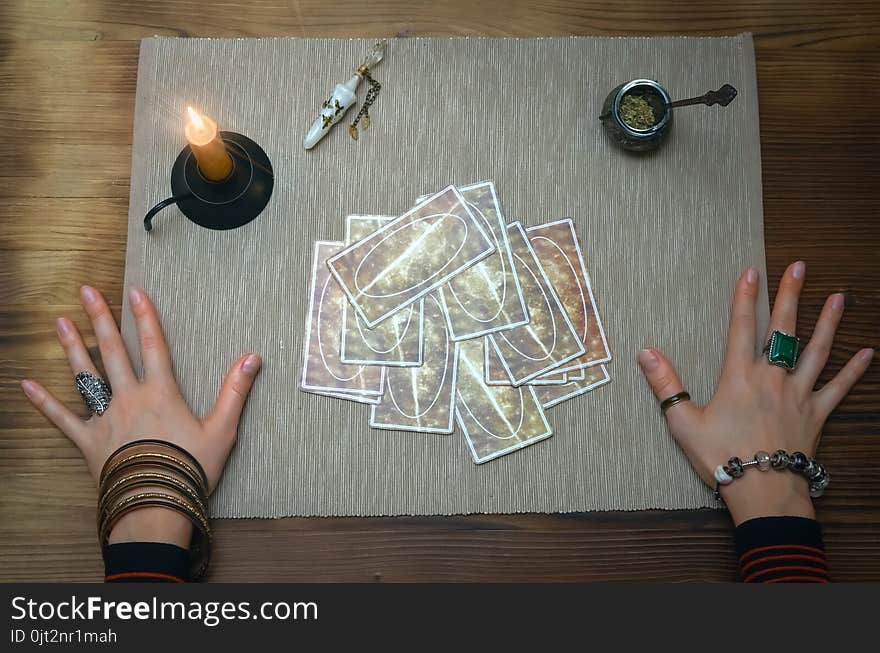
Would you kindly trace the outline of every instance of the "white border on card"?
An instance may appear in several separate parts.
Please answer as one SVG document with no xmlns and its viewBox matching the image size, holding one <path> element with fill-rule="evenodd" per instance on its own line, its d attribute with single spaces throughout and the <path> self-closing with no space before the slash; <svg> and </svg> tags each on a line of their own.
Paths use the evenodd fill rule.
<svg viewBox="0 0 880 653">
<path fill-rule="evenodd" d="M 567 375 L 567 381 L 581 381 L 585 380 L 586 374 L 585 370 L 588 368 L 584 367 L 583 368 L 573 369 L 575 370 L 570 369 L 563 373 Z"/>
<path fill-rule="evenodd" d="M 300 391 L 317 396 L 323 396 L 346 400 L 362 404 L 376 405 L 380 403 L 382 399 L 382 396 L 370 397 L 356 393 L 330 392 L 310 390 L 305 390 L 301 388 Z"/>
<path fill-rule="evenodd" d="M 526 383 L 528 385 L 565 385 L 568 381 L 567 373 L 563 372 L 562 374 L 563 378 L 561 379 L 545 379 L 541 377 L 536 378 Z M 550 371 L 544 374 L 553 374 L 558 373 L 556 369 Z"/>
<path fill-rule="evenodd" d="M 577 365 L 563 368 L 559 371 L 567 371 L 590 367 L 612 361 L 611 351 L 607 341 L 598 306 L 593 293 L 591 278 L 586 267 L 575 226 L 572 217 L 558 220 L 526 228 L 525 232 L 535 231 L 547 227 L 555 226 L 562 223 L 567 223 L 572 235 L 582 273 L 585 281 L 588 294 L 604 348 L 607 353 L 605 357 Z"/>
<path fill-rule="evenodd" d="M 454 186 L 450 185 L 431 196 L 423 203 L 418 204 L 391 222 L 379 228 L 369 238 L 393 228 L 398 221 L 410 215 L 421 208 L 423 204 L 429 202 L 447 192 L 451 191 L 467 214 L 473 224 L 489 247 L 471 259 L 465 262 L 458 268 L 445 274 L 425 289 L 421 290 L 414 296 L 371 322 L 364 313 L 362 308 L 355 300 L 349 290 L 342 281 L 341 276 L 332 264 L 336 260 L 351 252 L 359 243 L 352 244 L 328 259 L 327 264 L 331 274 L 339 284 L 357 313 L 368 328 L 373 328 L 391 315 L 424 297 L 462 271 L 495 252 L 495 247 L 485 233 L 482 227 L 471 212 L 466 201 Z"/>
<path fill-rule="evenodd" d="M 457 389 L 457 376 L 459 357 L 459 344 L 451 341 L 453 345 L 452 382 L 451 380 L 452 389 L 450 400 L 449 420 L 448 427 L 443 428 L 429 427 L 423 427 L 419 428 L 408 425 L 400 425 L 375 422 L 375 415 L 378 403 L 371 408 L 369 424 L 372 428 L 413 432 L 430 433 L 449 435 L 453 433 L 454 429 L 454 424 L 455 404 Z"/>
<path fill-rule="evenodd" d="M 314 246 L 309 293 L 309 305 L 306 319 L 303 358 L 303 365 L 299 388 L 303 391 L 316 390 L 338 393 L 342 390 L 341 388 L 317 386 L 306 384 L 306 375 L 308 366 L 309 350 L 311 335 L 311 319 L 314 308 L 314 301 L 316 278 L 316 274 L 321 246 L 339 246 L 343 244 L 337 241 L 315 241 Z M 384 390 L 385 372 L 384 367 L 381 371 L 379 391 L 366 390 L 355 393 L 366 396 L 381 396 Z"/>
<path fill-rule="evenodd" d="M 495 209 L 503 243 L 503 250 L 495 252 L 502 257 L 506 256 L 506 261 L 502 264 L 511 269 L 516 295 L 525 316 L 524 320 L 498 326 L 471 333 L 455 334 L 454 327 L 449 316 L 445 292 L 443 286 L 439 290 L 452 340 L 458 342 L 478 337 L 524 325 L 529 322 L 529 315 L 521 288 L 512 253 L 507 232 L 507 227 L 493 181 L 482 181 L 457 188 L 461 192 L 473 190 L 486 186 L 490 187 L 493 202 Z M 477 207 L 465 199 L 465 203 L 470 207 Z M 460 306 L 462 302 L 457 302 Z"/>
<path fill-rule="evenodd" d="M 599 365 L 603 373 L 604 377 L 598 381 L 573 391 L 567 394 L 550 401 L 542 405 L 543 408 L 548 409 L 562 402 L 590 391 L 602 385 L 609 383 L 612 380 L 605 365 Z"/>
<path fill-rule="evenodd" d="M 509 387 L 518 387 L 513 385 L 503 361 L 500 356 L 494 342 L 492 342 L 492 346 L 495 347 L 496 355 L 502 362 L 502 370 L 509 376 L 507 381 L 500 381 L 489 378 L 490 359 L 488 349 L 490 341 L 488 338 L 484 338 L 484 344 L 483 348 L 484 356 L 484 371 L 483 380 L 486 385 L 492 387 L 506 386 Z M 563 372 L 564 380 L 542 380 L 540 377 L 527 382 L 521 385 L 564 385 L 568 382 L 567 373 Z M 557 373 L 556 368 L 545 374 Z"/>
<path fill-rule="evenodd" d="M 502 369 L 508 376 L 508 383 L 504 383 L 492 380 L 489 379 L 490 362 L 489 351 L 488 347 L 491 346 L 495 349 L 496 356 L 498 356 L 498 349 L 489 337 L 483 339 L 483 355 L 484 359 L 483 366 L 483 380 L 485 384 L 489 386 L 498 385 L 513 385 L 513 381 L 505 367 L 502 360 Z"/>
<path fill-rule="evenodd" d="M 537 397 L 534 390 L 530 385 L 525 387 L 531 395 L 540 413 L 542 421 L 546 429 L 544 434 L 538 435 L 482 458 L 479 458 L 474 447 L 469 434 L 463 420 L 457 407 L 455 409 L 455 414 L 456 420 L 461 428 L 475 464 L 481 464 L 546 439 L 553 435 L 552 429 L 543 411 L 543 407 Z M 522 392 L 522 387 L 518 389 Z"/>
<path fill-rule="evenodd" d="M 355 221 L 370 221 L 374 222 L 378 221 L 384 225 L 395 219 L 395 216 L 358 214 L 346 215 L 344 230 L 344 245 L 347 246 L 353 245 L 350 233 L 351 223 Z"/>
<path fill-rule="evenodd" d="M 508 229 L 515 228 L 519 230 L 549 292 L 570 331 L 580 344 L 579 351 L 574 354 L 553 363 L 542 369 L 532 373 L 520 379 L 515 379 L 498 347 L 495 341 L 496 336 L 504 338 L 504 331 L 486 336 L 492 343 L 508 375 L 513 381 L 513 386 L 517 387 L 551 370 L 564 371 L 563 365 L 585 353 L 586 349 L 575 329 L 551 282 L 548 278 L 531 244 L 525 231 L 520 222 L 516 221 L 508 225 Z"/>
</svg>

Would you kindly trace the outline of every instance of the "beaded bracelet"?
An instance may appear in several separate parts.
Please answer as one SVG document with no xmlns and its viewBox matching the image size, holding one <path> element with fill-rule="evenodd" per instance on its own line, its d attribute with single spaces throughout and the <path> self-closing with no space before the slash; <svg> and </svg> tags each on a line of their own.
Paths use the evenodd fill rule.
<svg viewBox="0 0 880 653">
<path fill-rule="evenodd" d="M 721 500 L 720 486 L 730 484 L 734 480 L 743 476 L 745 468 L 754 465 L 761 471 L 766 471 L 772 468 L 777 471 L 791 470 L 806 477 L 809 484 L 809 496 L 816 499 L 821 496 L 830 483 L 830 476 L 824 466 L 802 452 L 788 454 L 785 450 L 779 449 L 771 455 L 764 451 L 759 451 L 754 454 L 754 459 L 743 463 L 739 457 L 733 457 L 728 460 L 727 465 L 718 465 L 714 471 L 714 477 L 716 481 L 715 496 L 716 500 Z"/>
</svg>

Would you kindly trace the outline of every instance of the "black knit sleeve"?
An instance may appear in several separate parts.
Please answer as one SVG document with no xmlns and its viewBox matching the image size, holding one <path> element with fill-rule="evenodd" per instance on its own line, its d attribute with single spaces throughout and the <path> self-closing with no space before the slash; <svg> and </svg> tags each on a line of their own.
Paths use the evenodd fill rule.
<svg viewBox="0 0 880 653">
<path fill-rule="evenodd" d="M 176 582 L 181 583 L 189 581 L 190 555 L 189 551 L 172 544 L 149 542 L 128 542 L 109 545 L 103 549 L 105 565 L 105 582 Z"/>
<path fill-rule="evenodd" d="M 823 544 L 821 528 L 817 521 L 800 517 L 765 517 L 748 520 L 736 528 L 735 537 L 741 580 L 746 583 L 757 582 L 829 582 L 830 577 Z"/>
</svg>

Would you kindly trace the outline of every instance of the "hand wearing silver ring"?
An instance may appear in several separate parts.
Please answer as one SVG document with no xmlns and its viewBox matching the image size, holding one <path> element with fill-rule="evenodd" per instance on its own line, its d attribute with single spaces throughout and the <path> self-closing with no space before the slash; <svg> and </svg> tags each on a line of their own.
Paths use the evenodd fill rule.
<svg viewBox="0 0 880 653">
<path fill-rule="evenodd" d="M 238 423 L 250 390 L 262 363 L 257 354 L 244 354 L 229 368 L 213 407 L 205 417 L 195 416 L 180 392 L 174 373 L 171 358 L 154 305 L 143 290 L 135 288 L 129 292 L 129 304 L 137 327 L 143 370 L 142 378 L 136 375 L 110 308 L 102 295 L 94 288 L 82 286 L 81 301 L 94 329 L 106 375 L 100 374 L 76 327 L 69 319 L 59 317 L 57 324 L 58 338 L 76 378 L 76 385 L 90 413 L 88 420 L 74 413 L 48 390 L 33 380 L 22 380 L 21 387 L 31 403 L 61 430 L 80 450 L 96 482 L 107 458 L 124 444 L 145 438 L 161 439 L 183 448 L 199 462 L 207 475 L 210 492 L 216 485 L 236 440 Z M 160 541 L 187 547 L 193 528 L 188 519 L 170 510 L 151 507 L 126 515 L 119 520 L 110 537 L 110 542 L 135 541 Z"/>
<path fill-rule="evenodd" d="M 844 296 L 836 293 L 827 298 L 808 345 L 801 352 L 796 334 L 798 301 L 805 277 L 806 265 L 799 260 L 788 267 L 779 285 L 767 334 L 760 339 L 756 333 L 755 303 L 758 293 L 758 273 L 751 267 L 740 276 L 734 292 L 726 351 L 722 371 L 712 399 L 704 407 L 682 397 L 684 387 L 674 367 L 657 348 L 642 349 L 638 360 L 656 397 L 661 403 L 671 433 L 701 479 L 711 488 L 718 488 L 737 525 L 753 517 L 786 515 L 814 518 L 810 493 L 817 495 L 829 483 L 826 469 L 813 460 L 826 419 L 867 369 L 874 353 L 870 348 L 859 350 L 827 384 L 815 390 L 818 378 L 828 359 L 834 335 L 844 310 Z M 778 466 L 778 472 L 760 473 L 770 467 L 765 458 L 769 452 L 796 452 L 794 464 Z M 742 474 L 742 467 L 753 466 L 760 471 Z"/>
<path fill-rule="evenodd" d="M 86 371 L 83 371 L 76 374 L 75 379 L 75 383 L 78 390 L 90 413 L 100 416 L 109 408 L 109 404 L 112 397 L 112 392 L 110 386 L 100 377 Z"/>
</svg>

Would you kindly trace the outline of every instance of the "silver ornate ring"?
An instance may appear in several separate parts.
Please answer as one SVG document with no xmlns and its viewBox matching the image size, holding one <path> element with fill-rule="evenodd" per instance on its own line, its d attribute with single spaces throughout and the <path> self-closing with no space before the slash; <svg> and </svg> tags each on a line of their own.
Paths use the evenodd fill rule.
<svg viewBox="0 0 880 653">
<path fill-rule="evenodd" d="M 77 374 L 75 378 L 76 387 L 91 414 L 102 415 L 107 409 L 112 398 L 112 392 L 109 384 L 99 377 L 84 371 Z"/>
</svg>

